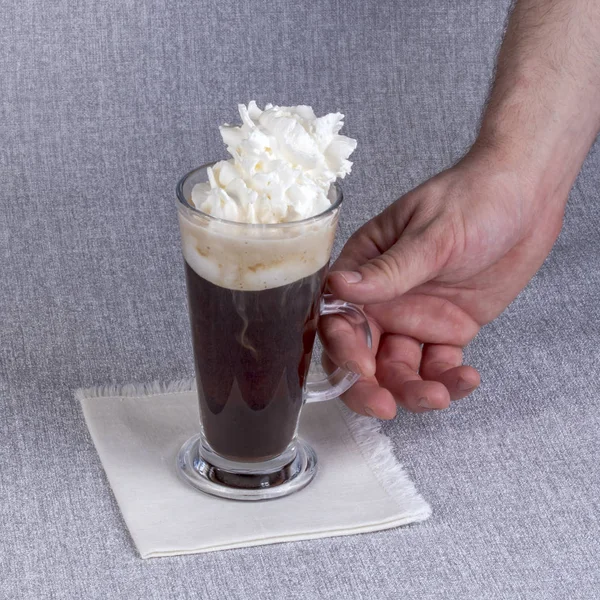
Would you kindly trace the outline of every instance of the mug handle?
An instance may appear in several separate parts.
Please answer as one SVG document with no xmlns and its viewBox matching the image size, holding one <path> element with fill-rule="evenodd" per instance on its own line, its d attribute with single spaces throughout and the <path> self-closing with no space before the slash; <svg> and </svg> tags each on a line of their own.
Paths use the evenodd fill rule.
<svg viewBox="0 0 600 600">
<path fill-rule="evenodd" d="M 318 402 L 335 399 L 345 392 L 360 379 L 359 375 L 339 366 L 330 374 L 319 380 L 307 382 L 304 395 L 305 403 Z M 365 314 L 359 307 L 351 303 L 336 299 L 331 294 L 326 294 L 321 297 L 320 310 L 320 316 L 339 314 L 345 316 L 351 324 L 363 330 L 368 348 L 372 348 L 372 334 Z"/>
</svg>

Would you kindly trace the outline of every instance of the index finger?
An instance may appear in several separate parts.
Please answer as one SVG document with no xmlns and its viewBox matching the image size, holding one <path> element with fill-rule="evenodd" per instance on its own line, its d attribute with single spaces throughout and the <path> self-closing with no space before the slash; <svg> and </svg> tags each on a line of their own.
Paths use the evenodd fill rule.
<svg viewBox="0 0 600 600">
<path fill-rule="evenodd" d="M 393 396 L 388 390 L 380 386 L 374 374 L 375 367 L 369 375 L 364 375 L 348 390 L 340 397 L 349 409 L 359 414 L 386 420 L 395 418 L 396 412 L 396 404 Z M 379 329 L 375 324 L 370 323 L 373 341 L 373 346 L 370 351 L 364 342 L 364 338 L 360 338 L 361 343 L 357 346 L 353 337 L 330 335 L 322 332 L 320 324 L 320 335 L 324 349 L 322 361 L 325 372 L 330 373 L 338 366 L 343 366 L 354 372 L 358 370 L 355 365 L 347 364 L 361 360 L 359 349 L 363 352 L 368 352 L 370 357 L 374 360 L 379 344 L 381 334 Z M 325 331 L 329 326 L 333 329 L 344 326 L 331 320 L 331 325 L 327 325 L 327 319 L 338 315 L 329 315 L 323 318 Z M 335 363 L 330 357 L 335 356 Z"/>
<path fill-rule="evenodd" d="M 447 408 L 450 404 L 449 392 L 441 382 L 424 380 L 419 373 L 419 367 L 421 360 L 421 345 L 419 341 L 411 337 L 397 334 L 386 334 L 383 339 L 378 354 L 377 377 L 379 382 L 389 390 L 403 407 L 413 412 L 423 412 L 427 410 Z"/>
<path fill-rule="evenodd" d="M 339 314 L 333 314 L 320 317 L 318 326 L 319 334 L 324 350 L 330 359 L 336 366 L 343 367 L 355 373 L 365 376 L 370 377 L 375 375 L 376 365 L 374 351 L 367 346 L 362 328 L 351 323 L 343 316 Z M 377 348 L 379 340 L 380 331 L 373 322 L 369 322 L 373 341 L 373 347 Z"/>
</svg>

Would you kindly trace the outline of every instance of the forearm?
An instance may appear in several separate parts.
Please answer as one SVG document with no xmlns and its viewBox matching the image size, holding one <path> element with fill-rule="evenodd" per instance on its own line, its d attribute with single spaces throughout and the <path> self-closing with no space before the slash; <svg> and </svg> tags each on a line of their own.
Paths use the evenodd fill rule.
<svg viewBox="0 0 600 600">
<path fill-rule="evenodd" d="M 516 171 L 531 184 L 537 196 L 545 200 L 564 201 L 600 128 L 600 0 L 520 0 L 514 8 L 498 58 L 496 77 L 475 147 L 488 150 L 497 158 Z"/>
</svg>

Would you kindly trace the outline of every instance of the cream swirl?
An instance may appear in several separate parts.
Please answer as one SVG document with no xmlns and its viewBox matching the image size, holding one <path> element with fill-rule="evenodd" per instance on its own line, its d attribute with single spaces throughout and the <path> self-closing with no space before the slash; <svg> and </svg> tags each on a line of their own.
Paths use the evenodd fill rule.
<svg viewBox="0 0 600 600">
<path fill-rule="evenodd" d="M 280 107 L 267 104 L 263 112 L 252 100 L 247 106 L 240 104 L 238 108 L 242 122 L 241 126 L 220 126 L 221 135 L 232 158 L 218 163 L 208 170 L 209 182 L 196 185 L 192 191 L 192 201 L 196 208 L 212 216 L 238 222 L 263 224 L 296 221 L 322 213 L 331 205 L 327 193 L 332 183 L 338 178 L 344 178 L 351 170 L 352 163 L 347 159 L 356 147 L 356 141 L 339 133 L 343 125 L 344 114 L 333 113 L 317 118 L 312 108 L 307 106 Z"/>
</svg>

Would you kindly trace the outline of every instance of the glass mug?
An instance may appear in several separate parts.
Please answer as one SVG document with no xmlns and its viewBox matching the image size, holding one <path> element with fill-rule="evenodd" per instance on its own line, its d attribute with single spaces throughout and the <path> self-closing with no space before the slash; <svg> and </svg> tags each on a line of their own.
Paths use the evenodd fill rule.
<svg viewBox="0 0 600 600">
<path fill-rule="evenodd" d="M 216 218 L 196 209 L 190 199 L 195 184 L 208 182 L 208 164 L 196 169 L 184 176 L 177 185 L 177 203 L 185 267 L 200 413 L 200 433 L 183 444 L 177 459 L 177 470 L 184 480 L 203 492 L 231 499 L 260 500 L 285 496 L 305 487 L 316 475 L 317 458 L 313 449 L 296 435 L 303 404 L 336 398 L 356 382 L 360 376 L 340 367 L 319 381 L 307 381 L 319 316 L 341 313 L 355 329 L 362 331 L 370 348 L 371 333 L 364 313 L 355 305 L 334 299 L 323 292 L 342 200 L 342 190 L 334 183 L 329 190 L 330 207 L 320 214 L 300 221 L 272 224 L 247 224 Z"/>
</svg>

